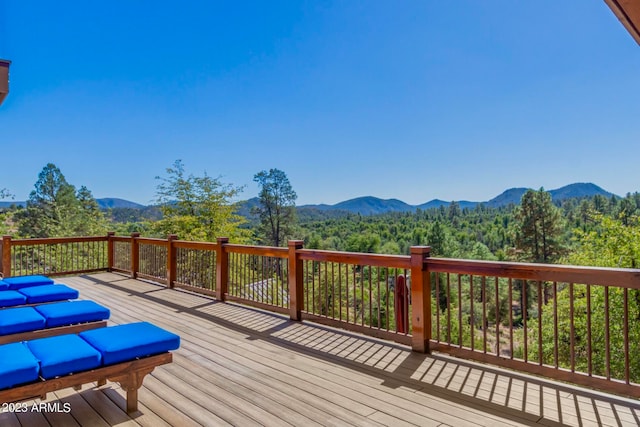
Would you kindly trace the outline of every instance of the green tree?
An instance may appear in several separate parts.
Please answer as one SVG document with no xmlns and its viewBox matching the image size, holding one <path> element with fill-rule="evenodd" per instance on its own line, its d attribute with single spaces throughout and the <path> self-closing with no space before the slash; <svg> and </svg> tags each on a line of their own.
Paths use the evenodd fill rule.
<svg viewBox="0 0 640 427">
<path fill-rule="evenodd" d="M 431 248 L 431 255 L 434 256 L 440 256 L 440 257 L 448 255 L 447 244 L 447 234 L 445 228 L 440 221 L 435 221 L 432 225 L 429 231 L 428 236 L 427 243 Z"/>
<path fill-rule="evenodd" d="M 624 290 L 620 287 L 609 287 L 607 297 L 603 286 L 590 286 L 575 284 L 572 294 L 568 286 L 560 288 L 556 296 L 557 312 L 557 322 L 552 301 L 543 307 L 542 324 L 543 360 L 548 364 L 554 364 L 556 335 L 557 326 L 558 358 L 559 365 L 566 368 L 570 367 L 572 354 L 569 346 L 572 323 L 574 328 L 575 346 L 574 352 L 576 369 L 585 372 L 588 368 L 588 353 L 591 348 L 591 361 L 594 375 L 607 375 L 606 365 L 605 338 L 607 332 L 605 314 L 609 319 L 610 365 L 609 375 L 616 379 L 625 379 L 625 350 L 622 326 L 626 320 L 628 324 L 630 372 L 630 381 L 640 382 L 640 290 L 628 289 L 628 310 L 625 317 L 624 302 Z M 598 213 L 591 216 L 596 228 L 591 231 L 576 230 L 577 247 L 563 262 L 579 265 L 631 268 L 638 267 L 640 260 L 640 222 L 637 217 L 615 219 Z M 534 360 L 538 359 L 537 346 L 529 345 L 529 357 Z M 587 309 L 587 297 L 590 301 L 592 323 L 588 324 Z M 539 319 L 534 319 L 529 326 L 533 330 L 537 330 Z M 573 323 L 570 318 L 572 312 L 574 316 Z M 586 339 L 591 336 L 591 343 Z M 609 302 L 605 306 L 605 298 Z"/>
<path fill-rule="evenodd" d="M 164 217 L 153 225 L 155 233 L 162 236 L 169 234 L 177 234 L 182 239 L 202 241 L 215 241 L 217 237 L 227 237 L 236 242 L 244 242 L 248 240 L 250 231 L 240 227 L 247 221 L 236 213 L 236 206 L 232 201 L 242 190 L 242 188 L 223 183 L 217 178 L 212 178 L 205 173 L 202 177 L 186 174 L 182 160 L 176 160 L 172 167 L 166 168 L 166 176 L 155 178 L 161 182 L 157 185 L 156 194 L 157 201 Z"/>
<path fill-rule="evenodd" d="M 632 217 L 637 216 L 637 212 L 638 208 L 634 199 L 631 194 L 627 194 L 627 196 L 621 200 L 618 206 L 617 213 L 618 218 L 622 221 L 623 225 L 627 226 L 631 223 Z"/>
<path fill-rule="evenodd" d="M 591 217 L 596 229 L 586 232 L 579 230 L 575 230 L 575 238 L 577 244 L 574 250 L 565 260 L 568 264 L 577 265 L 584 265 L 606 267 L 629 268 L 638 268 L 640 264 L 640 219 L 636 216 L 625 218 L 615 219 L 595 212 Z"/>
<path fill-rule="evenodd" d="M 260 224 L 258 228 L 259 237 L 262 242 L 274 246 L 279 246 L 285 242 L 287 238 L 291 237 L 296 221 L 295 201 L 297 196 L 284 172 L 277 169 L 271 169 L 268 171 L 261 171 L 254 176 L 254 180 L 260 187 L 260 191 L 259 195 L 260 203 L 253 211 L 260 217 Z"/>
<path fill-rule="evenodd" d="M 381 241 L 380 236 L 374 233 L 368 232 L 363 234 L 353 234 L 348 238 L 346 243 L 345 250 L 349 252 L 374 253 L 378 253 L 380 250 L 380 245 Z"/>
<path fill-rule="evenodd" d="M 84 186 L 76 193 L 75 187 L 67 182 L 59 168 L 50 162 L 43 169 L 40 173 L 34 189 L 30 194 L 26 208 L 16 213 L 15 218 L 18 222 L 18 231 L 21 236 L 28 237 L 51 237 L 76 236 L 105 233 L 107 228 L 107 223 L 90 191 Z"/>
<path fill-rule="evenodd" d="M 100 209 L 98 204 L 91 192 L 87 187 L 81 186 L 75 194 L 76 200 L 74 207 L 67 223 L 67 231 L 72 235 L 77 235 L 88 236 L 104 234 L 108 229 L 107 221 L 104 214 Z"/>
<path fill-rule="evenodd" d="M 564 250 L 561 241 L 564 226 L 560 209 L 553 205 L 550 193 L 541 188 L 539 191 L 529 190 L 524 194 L 521 200 L 521 205 L 515 214 L 517 223 L 516 242 L 522 260 L 537 263 L 551 263 L 558 260 Z M 533 300 L 531 287 L 524 281 L 516 280 L 515 286 L 519 293 L 521 307 L 526 310 L 528 316 L 531 312 Z M 547 284 L 544 284 L 544 300 L 546 304 L 550 297 L 550 290 Z"/>
<path fill-rule="evenodd" d="M 459 225 L 458 224 L 458 220 L 461 215 L 462 212 L 459 203 L 455 201 L 452 201 L 449 206 L 447 212 L 449 221 L 455 226 Z"/>
<path fill-rule="evenodd" d="M 516 244 L 522 252 L 524 260 L 539 263 L 550 263 L 555 261 L 561 256 L 563 249 L 561 242 L 563 230 L 563 223 L 560 210 L 553 205 L 550 193 L 541 188 L 539 191 L 529 190 L 522 196 L 520 208 L 516 211 L 516 218 L 518 222 L 516 238 Z"/>
</svg>

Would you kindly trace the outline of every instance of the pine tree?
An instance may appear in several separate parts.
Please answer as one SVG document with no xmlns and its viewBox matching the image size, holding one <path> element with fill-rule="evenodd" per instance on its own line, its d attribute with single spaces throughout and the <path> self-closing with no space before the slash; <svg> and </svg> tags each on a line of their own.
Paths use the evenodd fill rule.
<svg viewBox="0 0 640 427">
<path fill-rule="evenodd" d="M 260 203 L 254 210 L 254 213 L 260 217 L 259 236 L 262 242 L 274 246 L 279 246 L 285 242 L 287 238 L 291 237 L 296 221 L 295 201 L 297 196 L 284 172 L 277 169 L 271 169 L 268 171 L 261 171 L 254 176 L 254 181 L 258 183 L 260 187 L 260 191 L 259 195 Z"/>
<path fill-rule="evenodd" d="M 538 263 L 551 263 L 555 261 L 562 255 L 563 249 L 561 242 L 563 227 L 560 209 L 553 205 L 550 193 L 541 188 L 539 191 L 529 190 L 523 195 L 520 207 L 516 213 L 517 224 L 516 242 L 518 249 L 521 250 L 523 260 Z"/>
<path fill-rule="evenodd" d="M 90 191 L 84 186 L 76 193 L 75 187 L 67 182 L 61 171 L 56 165 L 48 163 L 40 173 L 34 189 L 30 194 L 26 208 L 18 212 L 15 217 L 19 224 L 18 231 L 21 236 L 38 238 L 47 237 L 60 237 L 90 235 L 100 234 L 106 232 L 106 221 Z"/>
</svg>

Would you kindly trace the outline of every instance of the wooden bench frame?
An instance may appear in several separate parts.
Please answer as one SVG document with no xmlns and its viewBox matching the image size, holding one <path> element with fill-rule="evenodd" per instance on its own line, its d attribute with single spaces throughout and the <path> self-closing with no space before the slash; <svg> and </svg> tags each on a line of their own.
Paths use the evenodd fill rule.
<svg viewBox="0 0 640 427">
<path fill-rule="evenodd" d="M 30 340 L 67 334 L 76 334 L 83 331 L 105 327 L 107 326 L 107 320 L 99 321 L 80 323 L 56 327 L 40 329 L 32 331 L 28 331 L 14 334 L 0 335 L 0 345 L 4 344 Z"/>
<path fill-rule="evenodd" d="M 161 354 L 133 360 L 51 379 L 18 386 L 10 389 L 0 390 L 0 403 L 8 403 L 21 401 L 39 397 L 45 399 L 47 393 L 70 387 L 78 389 L 84 384 L 95 382 L 100 386 L 106 384 L 107 380 L 119 383 L 126 392 L 126 410 L 128 414 L 138 410 L 138 390 L 142 385 L 145 376 L 153 371 L 155 367 L 172 362 L 172 353 L 167 352 Z"/>
</svg>

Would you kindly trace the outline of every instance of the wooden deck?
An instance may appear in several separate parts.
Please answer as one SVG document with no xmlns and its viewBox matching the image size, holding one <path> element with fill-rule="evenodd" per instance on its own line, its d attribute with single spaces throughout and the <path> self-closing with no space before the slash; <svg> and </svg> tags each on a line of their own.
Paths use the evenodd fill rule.
<svg viewBox="0 0 640 427">
<path fill-rule="evenodd" d="M 157 368 L 146 379 L 139 395 L 140 411 L 129 416 L 124 411 L 124 392 L 111 383 L 99 388 L 87 385 L 80 392 L 69 389 L 50 395 L 47 401 L 60 411 L 33 411 L 31 405 L 40 401 L 28 402 L 28 412 L 0 413 L 0 426 L 190 426 L 251 425 L 334 426 L 412 425 L 425 426 L 515 426 L 519 425 L 620 426 L 640 426 L 640 402 L 616 397 L 444 356 L 417 354 L 402 346 L 307 323 L 293 322 L 284 317 L 228 303 L 219 303 L 210 298 L 127 278 L 117 274 L 103 273 L 58 280 L 79 290 L 83 299 L 92 299 L 112 309 L 111 324 L 148 320 L 180 335 L 183 345 L 174 355 L 174 363 Z"/>
</svg>

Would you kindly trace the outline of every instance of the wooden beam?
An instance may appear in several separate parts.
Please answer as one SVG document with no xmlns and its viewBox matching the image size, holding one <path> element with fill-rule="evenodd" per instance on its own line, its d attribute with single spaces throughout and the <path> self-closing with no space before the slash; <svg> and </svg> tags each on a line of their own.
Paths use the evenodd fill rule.
<svg viewBox="0 0 640 427">
<path fill-rule="evenodd" d="M 42 329 L 7 335 L 0 336 L 0 344 L 11 343 L 61 335 L 68 334 L 76 334 L 83 331 L 105 327 L 107 326 L 107 320 L 103 321 L 98 321 L 82 323 L 73 325 L 69 325 L 51 328 Z"/>
<path fill-rule="evenodd" d="M 640 0 L 604 0 L 616 16 L 640 46 Z"/>
<path fill-rule="evenodd" d="M 7 60 L 0 59 L 0 105 L 2 104 L 5 98 L 9 92 L 9 67 L 11 62 Z"/>
</svg>

